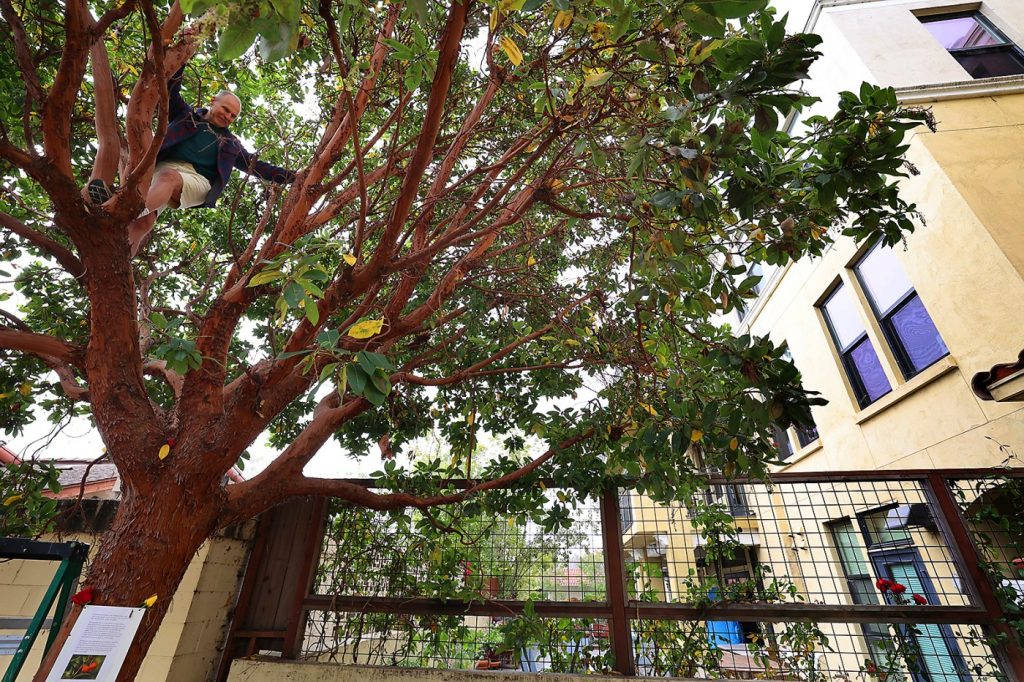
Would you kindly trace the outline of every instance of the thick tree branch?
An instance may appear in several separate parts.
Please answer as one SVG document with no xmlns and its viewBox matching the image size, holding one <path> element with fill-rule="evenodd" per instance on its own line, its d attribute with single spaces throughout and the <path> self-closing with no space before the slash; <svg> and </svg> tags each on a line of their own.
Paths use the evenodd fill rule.
<svg viewBox="0 0 1024 682">
<path fill-rule="evenodd" d="M 84 0 L 65 0 L 64 5 L 64 19 L 65 37 L 60 64 L 52 85 L 45 100 L 42 115 L 43 145 L 46 159 L 59 175 L 69 180 L 73 177 L 71 161 L 71 141 L 73 108 L 86 70 L 91 42 L 89 29 L 93 21 Z"/>
<path fill-rule="evenodd" d="M 37 102 L 41 102 L 45 97 L 45 92 L 41 85 L 35 66 L 32 52 L 29 45 L 23 22 L 9 0 L 0 0 L 0 14 L 9 26 L 14 46 L 15 56 L 21 78 L 25 84 L 28 97 L 27 104 L 31 107 Z"/>
<path fill-rule="evenodd" d="M 81 366 L 83 358 L 83 352 L 81 348 L 51 336 L 27 331 L 17 330 L 0 329 L 0 348 L 22 351 L 41 357 L 47 356 L 77 367 Z"/>
<path fill-rule="evenodd" d="M 442 122 L 445 105 L 457 63 L 463 34 L 471 5 L 470 0 L 453 0 L 438 48 L 437 66 L 416 148 L 410 161 L 401 188 L 379 246 L 364 276 L 372 277 L 378 275 L 391 259 L 396 248 L 397 237 L 410 213 L 421 181 L 432 156 Z"/>
<path fill-rule="evenodd" d="M 28 227 L 12 216 L 0 211 L 0 225 L 23 238 L 52 255 L 65 270 L 77 280 L 85 275 L 85 268 L 79 259 L 67 248 L 40 232 Z"/>
<path fill-rule="evenodd" d="M 180 395 L 183 384 L 183 379 L 181 375 L 168 368 L 165 361 L 161 360 L 150 360 L 143 364 L 143 372 L 148 375 L 157 377 L 163 380 L 172 390 L 176 396 Z"/>
<path fill-rule="evenodd" d="M 424 509 L 461 502 L 481 492 L 507 487 L 536 471 L 545 463 L 558 454 L 592 437 L 595 433 L 595 429 L 588 429 L 582 433 L 564 440 L 521 467 L 500 477 L 477 483 L 463 490 L 453 493 L 431 496 L 418 496 L 407 493 L 376 493 L 361 485 L 346 480 L 311 478 L 299 474 L 274 481 L 262 478 L 267 470 L 255 478 L 228 488 L 229 507 L 219 521 L 219 526 L 224 527 L 255 515 L 289 497 L 303 495 L 316 495 L 336 497 L 360 506 L 381 511 L 405 508 Z"/>
<path fill-rule="evenodd" d="M 74 400 L 90 401 L 88 390 L 80 386 L 73 370 L 68 363 L 54 356 L 37 354 L 41 361 L 57 374 L 61 386 L 67 396 Z M 31 334 L 31 328 L 16 316 L 4 310 L 0 310 L 0 316 L 12 323 L 19 330 Z"/>
</svg>

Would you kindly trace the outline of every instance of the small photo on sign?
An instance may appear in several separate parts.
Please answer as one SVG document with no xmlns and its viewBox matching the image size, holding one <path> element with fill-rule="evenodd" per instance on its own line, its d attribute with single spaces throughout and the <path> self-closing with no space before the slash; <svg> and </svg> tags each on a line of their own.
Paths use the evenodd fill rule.
<svg viewBox="0 0 1024 682">
<path fill-rule="evenodd" d="M 107 656 L 99 655 L 90 655 L 78 654 L 72 656 L 60 678 L 62 680 L 95 680 L 98 676 L 104 660 Z"/>
</svg>

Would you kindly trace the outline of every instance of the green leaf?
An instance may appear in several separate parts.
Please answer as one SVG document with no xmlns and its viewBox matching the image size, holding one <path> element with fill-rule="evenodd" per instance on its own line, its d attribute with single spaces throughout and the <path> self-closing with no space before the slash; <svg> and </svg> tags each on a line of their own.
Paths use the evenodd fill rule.
<svg viewBox="0 0 1024 682">
<path fill-rule="evenodd" d="M 247 287 L 256 287 L 271 282 L 279 280 L 284 278 L 284 273 L 278 270 L 265 270 L 256 274 L 248 283 Z"/>
<path fill-rule="evenodd" d="M 700 8 L 713 16 L 727 19 L 744 17 L 755 12 L 762 10 L 767 4 L 767 0 L 703 0 L 697 3 Z"/>
<path fill-rule="evenodd" d="M 664 51 L 661 45 L 654 41 L 646 40 L 638 43 L 636 46 L 637 53 L 644 59 L 651 62 L 663 62 L 665 59 Z"/>
<path fill-rule="evenodd" d="M 285 352 L 277 355 L 277 360 L 282 360 L 294 357 L 296 357 L 308 354 L 312 352 L 312 349 L 301 349 L 303 350 Z"/>
<path fill-rule="evenodd" d="M 423 75 L 423 69 L 421 64 L 412 62 L 406 70 L 404 76 L 404 82 L 406 89 L 410 92 L 414 92 L 419 88 Z"/>
<path fill-rule="evenodd" d="M 363 396 L 372 404 L 378 407 L 384 403 L 386 399 L 386 394 L 382 393 L 372 384 L 367 384 L 363 393 Z"/>
<path fill-rule="evenodd" d="M 349 385 L 353 393 L 357 395 L 362 395 L 369 381 L 369 376 L 358 364 L 350 363 L 347 367 L 347 376 Z"/>
<path fill-rule="evenodd" d="M 680 203 L 682 198 L 682 193 L 675 190 L 664 190 L 651 197 L 651 204 L 665 209 L 677 207 Z"/>
<path fill-rule="evenodd" d="M 679 14 L 689 28 L 693 31 L 701 35 L 718 38 L 724 37 L 726 25 L 724 20 L 714 16 L 694 6 L 684 6 L 679 9 Z"/>
<path fill-rule="evenodd" d="M 283 296 L 285 300 L 290 307 L 298 307 L 300 302 L 305 298 L 305 293 L 303 287 L 295 281 L 286 286 L 283 292 Z"/>
<path fill-rule="evenodd" d="M 386 396 L 391 392 L 392 387 L 388 377 L 384 375 L 382 371 L 377 371 L 369 376 L 374 387 Z"/>
<path fill-rule="evenodd" d="M 336 346 L 341 334 L 336 329 L 327 329 L 319 333 L 316 338 L 318 345 L 325 348 L 332 348 Z"/>
<path fill-rule="evenodd" d="M 315 300 L 307 297 L 305 299 L 305 304 L 303 308 L 306 319 L 314 326 L 318 324 L 320 317 L 319 309 Z"/>
<path fill-rule="evenodd" d="M 218 43 L 218 58 L 224 61 L 231 61 L 241 56 L 253 43 L 258 33 L 249 21 L 235 20 L 221 33 Z"/>
<path fill-rule="evenodd" d="M 425 24 L 429 17 L 427 4 L 427 0 L 408 0 L 407 4 L 413 15 L 421 24 Z"/>
<path fill-rule="evenodd" d="M 318 380 L 318 384 L 322 383 L 333 373 L 340 363 L 335 362 L 333 363 L 329 363 L 323 367 L 320 373 Z"/>
<path fill-rule="evenodd" d="M 529 12 L 535 10 L 539 8 L 545 4 L 546 0 L 528 0 L 523 4 L 522 11 L 525 12 Z"/>
</svg>

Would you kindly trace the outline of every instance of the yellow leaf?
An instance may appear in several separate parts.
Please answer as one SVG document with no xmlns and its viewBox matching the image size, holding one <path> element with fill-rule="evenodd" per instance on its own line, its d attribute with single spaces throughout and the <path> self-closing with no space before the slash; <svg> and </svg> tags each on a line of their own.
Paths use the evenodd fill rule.
<svg viewBox="0 0 1024 682">
<path fill-rule="evenodd" d="M 691 433 L 691 437 L 690 438 L 691 442 L 696 443 L 701 440 L 704 434 L 700 429 L 693 429 Z"/>
<path fill-rule="evenodd" d="M 10 506 L 19 500 L 23 498 L 23 494 L 15 494 L 8 497 L 3 501 L 3 506 Z"/>
<path fill-rule="evenodd" d="M 153 594 L 142 602 L 142 605 L 147 608 L 153 607 L 158 598 L 158 594 Z"/>
<path fill-rule="evenodd" d="M 10 395 L 10 393 L 0 393 L 0 399 L 4 399 L 9 397 Z"/>
<path fill-rule="evenodd" d="M 349 253 L 343 254 L 343 259 L 348 265 L 353 266 L 356 264 L 357 260 L 353 254 Z"/>
<path fill-rule="evenodd" d="M 729 445 L 729 449 L 732 450 L 736 450 L 738 447 L 739 443 L 738 438 L 734 437 L 730 440 Z"/>
<path fill-rule="evenodd" d="M 442 552 L 439 547 L 435 547 L 430 553 L 429 558 L 432 563 L 440 563 L 442 556 Z"/>
<path fill-rule="evenodd" d="M 20 394 L 26 397 L 31 394 L 33 386 L 30 382 L 25 382 L 20 385 L 19 390 Z"/>
<path fill-rule="evenodd" d="M 511 28 L 524 37 L 528 37 L 528 33 L 526 31 L 522 26 L 517 23 L 513 23 Z"/>
<path fill-rule="evenodd" d="M 537 261 L 536 260 L 533 256 L 530 256 L 527 261 L 527 266 L 531 266 L 535 265 Z"/>
<path fill-rule="evenodd" d="M 496 30 L 497 26 L 500 16 L 500 11 L 496 8 L 491 11 L 489 19 L 489 28 L 492 33 Z"/>
<path fill-rule="evenodd" d="M 567 28 L 571 25 L 573 14 L 573 10 L 561 10 L 556 13 L 554 19 L 554 28 L 557 30 L 563 30 Z"/>
<path fill-rule="evenodd" d="M 610 71 L 598 71 L 589 74 L 585 77 L 584 84 L 587 87 L 597 87 L 606 83 L 614 73 Z"/>
<path fill-rule="evenodd" d="M 507 36 L 503 36 L 500 41 L 501 48 L 505 53 L 511 63 L 515 66 L 521 65 L 524 56 L 513 39 Z"/>
<path fill-rule="evenodd" d="M 543 481 L 538 481 L 539 485 L 542 490 L 546 490 L 547 487 Z"/>
<path fill-rule="evenodd" d="M 347 335 L 356 339 L 367 339 L 379 333 L 382 329 L 384 323 L 383 318 L 379 320 L 363 320 L 353 325 L 348 331 Z"/>
<path fill-rule="evenodd" d="M 514 517 L 509 517 L 508 521 L 508 525 L 511 526 L 515 526 L 516 524 L 516 518 Z"/>
<path fill-rule="evenodd" d="M 643 403 L 639 403 L 641 407 L 642 407 L 650 414 L 654 416 L 657 416 L 658 414 L 655 409 L 651 406 L 647 404 Z"/>
<path fill-rule="evenodd" d="M 466 420 L 467 424 L 472 425 L 474 424 L 475 420 L 475 413 L 471 413 L 467 415 Z"/>
<path fill-rule="evenodd" d="M 170 452 L 170 446 L 165 443 L 160 448 L 158 454 L 158 459 L 163 460 L 168 456 Z"/>
</svg>

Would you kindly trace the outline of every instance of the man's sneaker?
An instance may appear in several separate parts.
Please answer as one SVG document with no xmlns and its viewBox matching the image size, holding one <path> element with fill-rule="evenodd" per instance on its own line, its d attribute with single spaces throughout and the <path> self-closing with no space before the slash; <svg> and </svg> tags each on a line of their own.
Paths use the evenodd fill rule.
<svg viewBox="0 0 1024 682">
<path fill-rule="evenodd" d="M 98 178 L 89 182 L 87 187 L 89 198 L 94 205 L 101 205 L 108 201 L 112 196 L 112 192 L 104 180 Z"/>
</svg>

